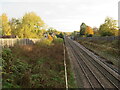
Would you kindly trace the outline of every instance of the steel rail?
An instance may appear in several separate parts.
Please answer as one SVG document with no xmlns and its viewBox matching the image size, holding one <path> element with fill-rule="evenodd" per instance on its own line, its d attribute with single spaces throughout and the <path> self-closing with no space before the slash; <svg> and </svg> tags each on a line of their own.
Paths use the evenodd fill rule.
<svg viewBox="0 0 120 90">
<path fill-rule="evenodd" d="M 70 41 L 69 44 L 73 48 L 74 51 L 73 51 L 75 55 L 74 56 L 77 55 L 78 57 L 77 57 L 77 61 L 79 63 L 80 66 L 84 70 L 84 72 L 86 74 L 87 78 L 89 78 L 89 83 L 91 83 L 92 86 L 92 88 L 95 88 L 95 86 L 93 85 L 93 83 L 90 81 L 90 77 L 87 75 L 87 73 L 85 72 L 85 68 L 82 65 L 80 65 L 80 62 L 78 58 L 78 57 L 81 59 L 78 53 L 76 52 L 76 50 L 74 50 L 75 48 L 73 48 L 73 46 L 70 44 Z M 102 89 L 105 89 L 105 87 L 102 85 L 102 83 L 98 80 L 98 78 L 95 76 L 95 74 L 92 72 L 92 70 L 89 68 L 89 66 L 83 61 L 84 65 L 86 65 L 87 68 L 87 67 L 92 76 L 93 76 L 98 83 Z M 75 53 L 76 53 L 76 54 Z"/>
<path fill-rule="evenodd" d="M 109 72 L 108 72 L 108 70 L 105 69 L 103 66 L 99 64 L 97 61 L 93 60 L 92 61 L 89 59 L 90 62 L 104 75 L 104 77 L 106 77 L 111 82 L 111 84 L 113 84 L 116 88 L 119 89 L 119 84 L 120 84 L 120 82 L 118 78 L 114 77 L 114 75 Z M 109 73 L 109 75 L 111 75 L 114 79 L 113 81 L 110 79 L 110 77 L 107 76 L 107 75 L 105 75 L 105 73 L 102 70 L 100 70 L 100 68 L 99 69 L 97 65 L 99 65 L 99 67 L 100 67 L 105 70 L 107 73 Z M 86 52 L 79 48 L 81 48 L 74 43 L 74 45 L 76 45 L 78 47 L 80 52 L 82 52 L 83 54 L 87 54 L 87 56 L 88 58 L 92 58 L 92 57 L 90 57 Z M 115 84 L 115 81 L 118 83 L 118 85 Z M 93 62 L 97 63 L 97 65 L 93 63 Z M 114 81 L 114 80 L 116 80 Z M 85 56 L 85 55 L 84 55 Z M 114 82 L 113 82 L 114 81 Z"/>
</svg>

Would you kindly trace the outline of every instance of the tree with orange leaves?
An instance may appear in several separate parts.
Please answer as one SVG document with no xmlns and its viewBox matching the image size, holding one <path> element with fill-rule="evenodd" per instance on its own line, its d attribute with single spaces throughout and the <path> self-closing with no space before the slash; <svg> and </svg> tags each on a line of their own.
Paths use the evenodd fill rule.
<svg viewBox="0 0 120 90">
<path fill-rule="evenodd" d="M 52 36 L 48 34 L 48 39 L 52 41 L 54 39 L 51 37 Z"/>
<path fill-rule="evenodd" d="M 90 37 L 90 35 L 91 37 L 94 33 L 93 29 L 89 26 L 88 25 L 85 31 L 86 36 Z"/>
</svg>

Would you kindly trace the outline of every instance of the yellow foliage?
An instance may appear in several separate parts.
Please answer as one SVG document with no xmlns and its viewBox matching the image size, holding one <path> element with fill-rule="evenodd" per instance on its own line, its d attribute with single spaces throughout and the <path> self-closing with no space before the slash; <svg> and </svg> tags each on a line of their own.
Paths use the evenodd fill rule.
<svg viewBox="0 0 120 90">
<path fill-rule="evenodd" d="M 4 13 L 3 13 L 1 17 L 0 15 L 0 23 L 2 26 L 2 34 L 5 35 L 11 35 L 11 30 L 8 19 L 7 15 Z"/>
<path fill-rule="evenodd" d="M 52 41 L 53 41 L 53 37 L 52 39 L 51 35 L 48 35 L 48 39 Z"/>
<path fill-rule="evenodd" d="M 89 26 L 87 26 L 85 33 L 86 34 L 92 34 L 93 35 L 94 34 L 93 29 Z"/>
<path fill-rule="evenodd" d="M 115 36 L 120 36 L 120 31 L 116 29 L 114 32 L 115 34 Z"/>
</svg>

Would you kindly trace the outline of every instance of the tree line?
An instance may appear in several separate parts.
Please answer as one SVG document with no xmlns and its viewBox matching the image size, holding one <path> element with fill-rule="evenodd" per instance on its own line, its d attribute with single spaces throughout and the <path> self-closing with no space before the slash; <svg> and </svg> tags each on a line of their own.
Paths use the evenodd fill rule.
<svg viewBox="0 0 120 90">
<path fill-rule="evenodd" d="M 19 38 L 40 38 L 44 36 L 44 34 L 51 35 L 52 37 L 54 33 L 54 36 L 59 37 L 63 37 L 64 34 L 68 34 L 66 33 L 64 33 L 57 30 L 51 27 L 48 27 L 45 23 L 41 18 L 41 17 L 37 15 L 37 14 L 33 12 L 28 12 L 30 13 L 25 13 L 23 17 L 21 18 L 13 18 L 9 20 L 8 21 L 8 17 L 4 12 L 0 17 L 0 26 L 1 24 L 0 31 L 0 35 L 4 36 L 5 35 L 14 35 L 18 37 Z M 117 20 L 114 20 L 114 19 L 110 17 L 106 17 L 104 22 L 105 23 L 101 24 L 99 28 L 95 27 L 93 27 L 93 28 L 87 25 L 83 22 L 80 26 L 80 31 L 74 31 L 72 34 L 72 35 L 77 36 L 84 37 L 101 36 L 118 36 L 118 30 L 119 32 L 117 25 Z"/>
<path fill-rule="evenodd" d="M 25 14 L 22 18 L 16 19 L 18 18 L 13 18 L 9 20 L 8 21 L 8 17 L 4 12 L 0 17 L 0 26 L 1 24 L 0 31 L 0 35 L 4 36 L 5 35 L 14 35 L 18 37 L 19 38 L 40 38 L 44 36 L 44 34 L 48 34 L 52 35 L 53 33 L 57 35 L 58 36 L 59 36 L 63 33 L 59 31 L 58 31 L 55 29 L 51 27 L 47 27 L 47 26 L 43 20 L 42 20 L 40 16 L 39 17 L 36 13 L 32 12 L 28 12 L 30 13 L 25 13 Z"/>
<path fill-rule="evenodd" d="M 99 26 L 99 28 L 95 27 L 92 28 L 84 23 L 84 21 L 80 26 L 80 31 L 75 31 L 71 34 L 75 36 L 85 37 L 100 36 L 118 36 L 119 35 L 119 31 L 117 25 L 117 20 L 114 20 L 114 19 L 110 17 L 106 17 L 104 23 Z"/>
</svg>

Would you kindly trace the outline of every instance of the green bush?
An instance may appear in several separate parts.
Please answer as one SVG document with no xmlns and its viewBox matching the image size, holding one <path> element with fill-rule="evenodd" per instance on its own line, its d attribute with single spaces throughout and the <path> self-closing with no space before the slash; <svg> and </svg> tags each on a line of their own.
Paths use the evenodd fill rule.
<svg viewBox="0 0 120 90">
<path fill-rule="evenodd" d="M 55 43 L 63 43 L 63 39 L 61 38 L 57 38 L 52 41 Z"/>
<path fill-rule="evenodd" d="M 9 48 L 3 48 L 2 53 L 2 58 L 0 58 L 0 59 L 2 62 L 2 72 L 3 80 L 2 78 L 3 88 L 19 88 L 20 86 L 18 83 L 20 82 L 19 78 L 20 80 L 24 74 L 24 72 L 28 71 L 28 64 L 26 62 L 22 62 L 20 59 L 16 59 L 12 53 L 11 49 Z"/>
<path fill-rule="evenodd" d="M 9 61 L 10 60 L 12 56 L 11 49 L 9 48 L 4 48 L 2 51 L 2 58 L 5 60 Z"/>
<path fill-rule="evenodd" d="M 11 65 L 12 67 L 12 63 L 13 57 L 12 52 L 10 48 L 4 48 L 2 51 L 2 59 L 1 59 L 3 66 L 2 65 L 3 69 L 4 72 L 4 67 L 8 73 L 9 72 Z"/>
<path fill-rule="evenodd" d="M 48 46 L 52 44 L 52 41 L 48 39 L 44 39 L 41 41 L 36 43 L 36 45 L 41 46 L 46 46 L 47 45 Z"/>
</svg>

